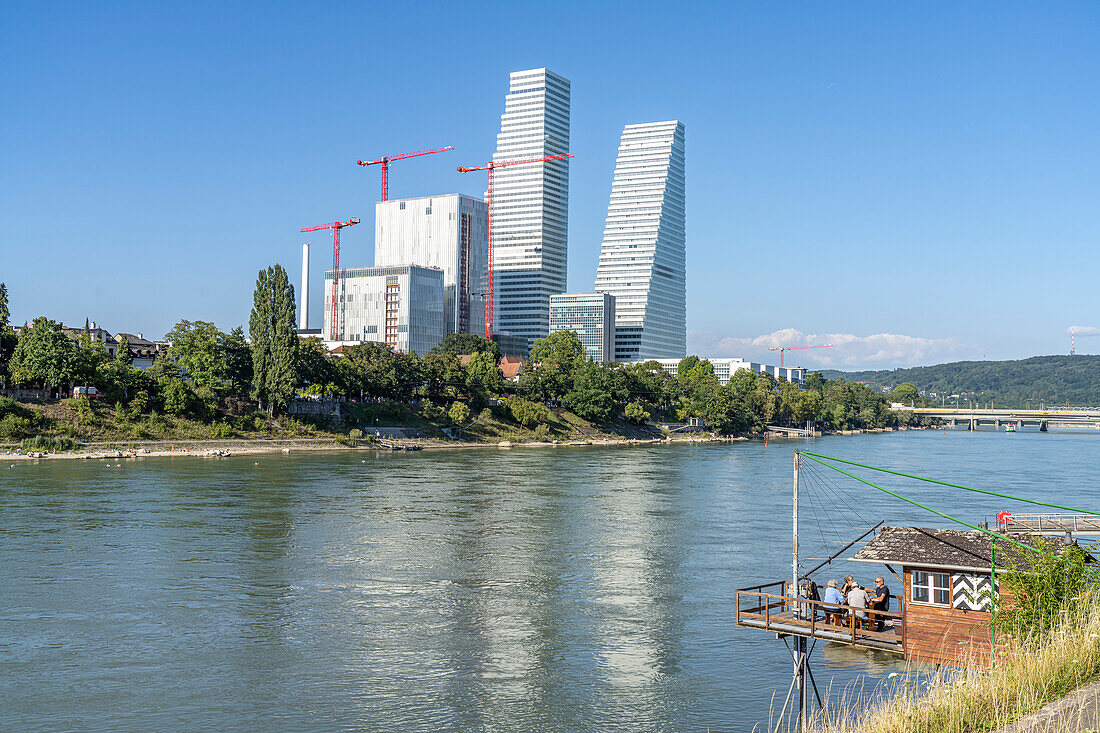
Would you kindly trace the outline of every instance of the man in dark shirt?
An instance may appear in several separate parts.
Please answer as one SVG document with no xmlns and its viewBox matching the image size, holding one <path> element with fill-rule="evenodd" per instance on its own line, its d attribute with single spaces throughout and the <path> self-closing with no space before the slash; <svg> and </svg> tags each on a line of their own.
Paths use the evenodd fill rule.
<svg viewBox="0 0 1100 733">
<path fill-rule="evenodd" d="M 871 592 L 871 600 L 870 609 L 880 611 L 890 611 L 890 592 L 882 577 L 875 578 L 875 587 Z M 880 632 L 884 630 L 884 625 L 885 617 L 881 615 L 874 615 L 874 630 Z"/>
</svg>

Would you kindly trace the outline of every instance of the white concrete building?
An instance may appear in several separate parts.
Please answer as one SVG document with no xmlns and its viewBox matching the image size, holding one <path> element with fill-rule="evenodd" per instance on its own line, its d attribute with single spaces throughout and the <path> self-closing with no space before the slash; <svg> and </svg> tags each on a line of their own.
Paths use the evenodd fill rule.
<svg viewBox="0 0 1100 733">
<path fill-rule="evenodd" d="M 550 296 L 550 334 L 559 331 L 574 331 L 584 346 L 588 356 L 598 362 L 605 363 L 614 361 L 615 307 L 615 297 L 605 293 L 563 293 Z"/>
<path fill-rule="evenodd" d="M 569 160 L 500 168 L 495 173 L 493 224 L 494 252 L 495 328 L 527 338 L 527 345 L 549 333 L 549 296 L 566 291 Z M 512 73 L 493 161 L 516 160 L 568 153 L 570 140 L 570 81 L 543 68 Z"/>
<path fill-rule="evenodd" d="M 467 332 L 483 335 L 485 331 L 485 302 L 487 266 L 488 210 L 485 201 L 461 194 L 391 200 L 376 203 L 375 267 L 392 267 L 410 264 L 441 269 L 443 273 L 444 332 Z"/>
<path fill-rule="evenodd" d="M 627 125 L 622 134 L 612 186 L 595 286 L 595 291 L 609 293 L 616 298 L 616 361 L 633 361 L 679 357 L 686 353 L 685 166 L 685 133 L 683 124 L 677 121 Z"/>
<path fill-rule="evenodd" d="M 756 372 L 770 374 L 777 379 L 781 378 L 804 387 L 807 369 L 800 367 L 782 367 L 746 361 L 740 358 L 705 358 L 712 364 L 716 378 L 723 385 L 727 384 L 735 372 L 741 369 L 748 369 Z M 654 360 L 668 373 L 672 376 L 676 376 L 680 359 L 658 359 Z"/>
<path fill-rule="evenodd" d="M 412 265 L 391 267 L 341 268 L 337 307 L 342 307 L 336 342 L 326 340 L 326 346 L 352 345 L 364 342 L 383 342 L 402 352 L 427 353 L 441 341 L 444 335 L 443 269 Z M 328 269 L 325 276 L 325 323 L 330 323 L 333 280 L 332 271 Z"/>
</svg>

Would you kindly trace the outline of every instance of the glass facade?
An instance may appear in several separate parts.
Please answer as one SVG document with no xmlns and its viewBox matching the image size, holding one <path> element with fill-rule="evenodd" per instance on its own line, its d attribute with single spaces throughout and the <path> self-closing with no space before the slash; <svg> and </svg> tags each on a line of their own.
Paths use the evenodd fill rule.
<svg viewBox="0 0 1100 733">
<path fill-rule="evenodd" d="M 572 331 L 576 333 L 590 358 L 602 363 L 613 361 L 615 326 L 615 299 L 606 293 L 564 293 L 551 296 L 549 306 L 550 332 L 563 331 Z"/>
<path fill-rule="evenodd" d="M 611 191 L 595 286 L 595 291 L 610 293 L 616 298 L 616 362 L 683 357 L 686 353 L 685 173 L 685 135 L 683 123 L 676 121 L 626 125 L 622 134 Z"/>
<path fill-rule="evenodd" d="M 566 289 L 569 159 L 502 168 L 494 172 L 495 181 L 493 210 L 495 318 L 494 330 L 505 331 L 527 339 L 527 345 L 549 333 L 549 297 Z M 568 153 L 570 141 L 570 81 L 544 68 L 512 72 L 493 161 L 520 160 Z"/>
</svg>

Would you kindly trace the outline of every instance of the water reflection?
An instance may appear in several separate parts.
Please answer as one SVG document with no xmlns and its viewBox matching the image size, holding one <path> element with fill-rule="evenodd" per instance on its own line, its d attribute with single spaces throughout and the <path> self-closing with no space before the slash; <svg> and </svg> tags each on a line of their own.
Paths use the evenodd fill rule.
<svg viewBox="0 0 1100 733">
<path fill-rule="evenodd" d="M 142 459 L 114 469 L 93 461 L 23 464 L 0 475 L 0 704 L 7 726 L 24 730 L 89 729 L 283 730 L 354 729 L 446 730 L 745 729 L 766 718 L 773 690 L 786 693 L 791 659 L 773 636 L 732 627 L 733 588 L 788 577 L 791 445 L 738 444 L 612 449 L 483 451 L 411 456 L 348 454 L 209 460 Z M 817 440 L 820 451 L 990 488 L 1093 500 L 1100 463 L 1093 436 L 1012 436 L 982 435 L 908 434 Z M 898 666 L 890 655 L 826 644 L 814 653 L 818 684 L 837 690 L 863 676 L 873 688 Z M 853 499 L 867 516 L 936 526 L 918 510 L 863 491 Z M 950 497 L 954 514 L 973 518 L 1005 508 L 972 495 Z M 945 501 L 934 487 L 909 488 L 909 496 Z M 838 563 L 826 571 L 830 577 L 869 571 Z"/>
</svg>

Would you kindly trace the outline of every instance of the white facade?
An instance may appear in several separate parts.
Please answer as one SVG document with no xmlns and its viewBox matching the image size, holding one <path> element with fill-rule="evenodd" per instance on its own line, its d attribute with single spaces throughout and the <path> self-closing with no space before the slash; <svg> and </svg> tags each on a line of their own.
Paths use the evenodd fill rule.
<svg viewBox="0 0 1100 733">
<path fill-rule="evenodd" d="M 528 345 L 549 333 L 549 296 L 566 291 L 569 160 L 562 160 L 502 168 L 494 171 L 495 178 L 493 211 L 495 327 L 526 338 Z M 518 160 L 568 153 L 570 140 L 570 82 L 545 68 L 510 73 L 510 85 L 493 161 Z"/>
<path fill-rule="evenodd" d="M 607 293 L 563 293 L 550 296 L 550 334 L 559 331 L 571 331 L 575 332 L 585 348 L 587 356 L 601 363 L 613 362 L 615 325 L 615 298 Z"/>
<path fill-rule="evenodd" d="M 310 243 L 303 243 L 302 264 L 299 317 L 299 331 L 309 329 L 309 285 Z"/>
<path fill-rule="evenodd" d="M 806 369 L 801 367 L 782 367 L 746 361 L 742 358 L 705 358 L 712 364 L 716 378 L 723 385 L 727 384 L 735 372 L 741 369 L 746 369 L 757 372 L 770 374 L 777 379 L 782 378 L 801 386 L 805 386 Z M 672 376 L 676 376 L 680 359 L 655 359 L 663 370 Z M 698 357 L 703 361 L 705 357 Z"/>
<path fill-rule="evenodd" d="M 340 270 L 340 282 L 337 307 L 343 307 L 336 342 L 325 341 L 329 345 L 375 342 L 387 343 L 400 352 L 426 354 L 441 341 L 444 335 L 443 270 L 404 264 L 396 267 L 350 268 Z M 325 323 L 330 323 L 333 280 L 332 271 L 328 269 L 325 276 Z"/>
<path fill-rule="evenodd" d="M 685 133 L 683 124 L 677 121 L 626 125 L 622 134 L 612 186 L 595 287 L 596 291 L 609 293 L 616 298 L 616 361 L 633 361 L 679 357 L 686 353 L 685 176 Z"/>
<path fill-rule="evenodd" d="M 391 267 L 411 264 L 443 270 L 444 332 L 465 332 L 485 334 L 485 302 L 487 266 L 488 209 L 485 201 L 459 194 L 383 201 L 376 204 L 375 267 Z"/>
</svg>

